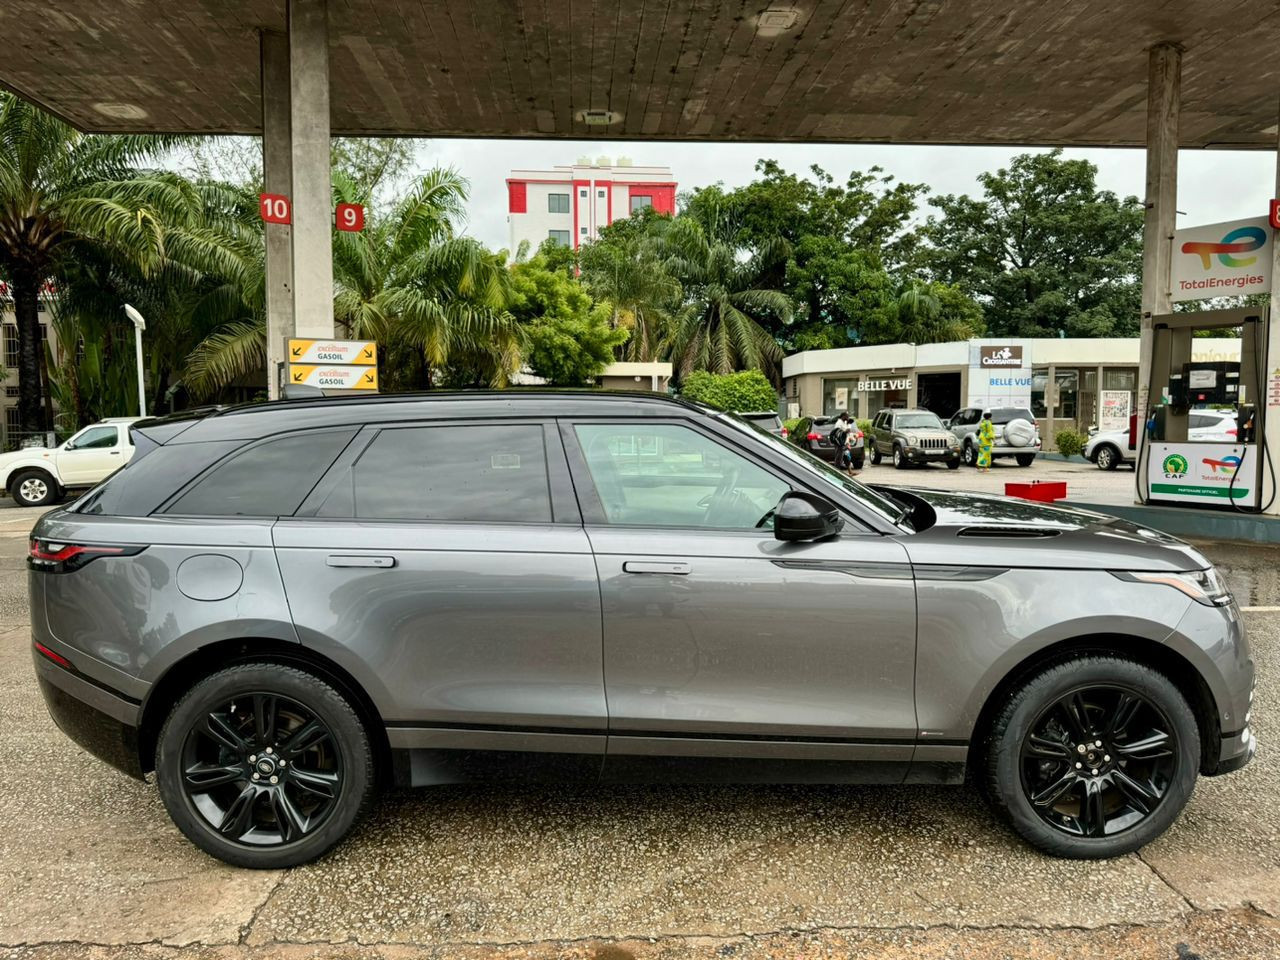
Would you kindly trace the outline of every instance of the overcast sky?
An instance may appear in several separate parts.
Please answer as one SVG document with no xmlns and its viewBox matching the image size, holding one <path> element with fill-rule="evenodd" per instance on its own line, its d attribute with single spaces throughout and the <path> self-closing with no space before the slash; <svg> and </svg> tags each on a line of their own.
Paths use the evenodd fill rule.
<svg viewBox="0 0 1280 960">
<path fill-rule="evenodd" d="M 1021 150 L 983 147 L 934 147 L 874 145 L 807 145 L 756 143 L 691 143 L 536 140 L 434 140 L 420 141 L 417 153 L 421 171 L 436 165 L 453 166 L 471 182 L 470 221 L 466 231 L 490 247 L 506 247 L 508 242 L 505 180 L 512 168 L 539 169 L 574 163 L 579 156 L 629 156 L 636 165 L 669 165 L 681 190 L 721 181 L 731 188 L 751 181 L 757 158 L 775 158 L 787 169 L 801 173 L 817 162 L 841 181 L 850 170 L 879 165 L 900 181 L 927 183 L 933 193 L 980 193 L 976 175 L 1005 165 Z M 1180 227 L 1264 215 L 1275 185 L 1275 153 L 1269 152 L 1184 151 L 1180 157 L 1178 210 Z M 1122 196 L 1144 194 L 1144 156 L 1141 150 L 1066 150 L 1067 156 L 1088 158 L 1098 166 L 1100 185 Z"/>
</svg>

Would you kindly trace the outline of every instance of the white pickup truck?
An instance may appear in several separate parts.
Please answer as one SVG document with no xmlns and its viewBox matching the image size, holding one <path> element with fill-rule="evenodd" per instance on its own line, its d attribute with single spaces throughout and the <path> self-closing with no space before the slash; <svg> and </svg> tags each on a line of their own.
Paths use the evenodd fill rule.
<svg viewBox="0 0 1280 960">
<path fill-rule="evenodd" d="M 129 426 L 140 418 L 110 418 L 82 429 L 56 448 L 30 447 L 0 455 L 0 490 L 6 491 L 21 506 L 35 507 L 49 505 L 72 491 L 93 487 L 130 460 L 134 451 L 129 435 Z"/>
</svg>

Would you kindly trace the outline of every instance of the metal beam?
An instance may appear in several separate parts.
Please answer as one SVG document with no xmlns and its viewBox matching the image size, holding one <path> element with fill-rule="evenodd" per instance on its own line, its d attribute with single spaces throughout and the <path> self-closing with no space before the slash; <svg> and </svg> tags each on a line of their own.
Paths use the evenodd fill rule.
<svg viewBox="0 0 1280 960">
<path fill-rule="evenodd" d="M 292 241 L 294 323 L 297 336 L 327 338 L 333 337 L 332 200 L 330 165 L 330 92 L 327 0 L 288 0 L 288 24 L 290 59 L 293 230 Z"/>
<path fill-rule="evenodd" d="M 263 179 L 265 193 L 288 195 L 292 194 L 292 150 L 291 141 L 289 44 L 287 34 L 264 31 L 260 35 L 262 120 L 263 124 Z M 284 362 L 284 343 L 294 332 L 292 229 L 288 224 L 264 223 L 266 264 L 265 303 L 267 314 L 267 387 L 269 399 L 278 399 L 281 366 Z"/>
<path fill-rule="evenodd" d="M 1259 504 L 1265 514 L 1280 515 L 1280 499 L 1275 468 L 1280 461 L 1280 402 L 1273 404 L 1280 389 L 1280 248 L 1276 241 L 1280 236 L 1280 231 L 1273 231 L 1272 289 L 1269 306 L 1262 382 L 1259 386 L 1259 395 L 1251 399 L 1255 406 L 1255 422 L 1262 425 L 1255 433 L 1259 443 L 1258 454 L 1264 458 Z M 1280 126 L 1277 127 L 1275 197 L 1280 197 Z M 1280 103 L 1276 114 L 1280 118 Z M 1268 453 L 1270 466 L 1266 463 Z M 1242 361 L 1246 358 L 1242 350 Z"/>
<path fill-rule="evenodd" d="M 1153 356 L 1152 316 L 1170 312 L 1171 242 L 1176 220 L 1177 176 L 1181 95 L 1181 46 L 1162 42 L 1149 50 L 1146 146 L 1146 184 L 1141 311 L 1139 381 L 1137 387 L 1137 413 L 1140 423 L 1145 423 L 1150 413 L 1149 391 Z"/>
</svg>

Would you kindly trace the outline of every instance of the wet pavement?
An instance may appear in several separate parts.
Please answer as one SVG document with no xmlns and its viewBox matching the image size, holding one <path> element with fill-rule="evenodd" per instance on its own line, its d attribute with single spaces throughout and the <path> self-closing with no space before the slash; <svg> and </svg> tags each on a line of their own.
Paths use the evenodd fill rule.
<svg viewBox="0 0 1280 960">
<path fill-rule="evenodd" d="M 1280 761 L 1270 745 L 1279 732 L 1272 712 L 1280 694 L 1280 614 L 1262 609 L 1246 614 L 1261 674 L 1253 719 L 1262 746 L 1256 761 L 1237 775 L 1200 781 L 1187 811 L 1167 835 L 1135 855 L 1101 863 L 1054 860 L 1032 851 L 995 820 L 970 788 L 740 787 L 454 787 L 389 795 L 335 854 L 293 871 L 249 872 L 226 867 L 197 852 L 171 825 L 152 786 L 131 781 L 87 756 L 52 728 L 32 680 L 22 559 L 28 522 L 0 524 L 0 848 L 0 958 L 264 958 L 582 958 L 612 960 L 688 957 L 792 958 L 1027 957 L 1280 958 Z M 1246 606 L 1277 606 L 1278 550 L 1237 544 L 1206 544 Z"/>
</svg>

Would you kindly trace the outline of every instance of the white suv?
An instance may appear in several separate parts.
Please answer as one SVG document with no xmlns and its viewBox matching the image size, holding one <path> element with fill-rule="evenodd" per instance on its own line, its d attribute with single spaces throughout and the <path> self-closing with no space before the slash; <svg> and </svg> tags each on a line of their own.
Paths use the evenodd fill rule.
<svg viewBox="0 0 1280 960">
<path fill-rule="evenodd" d="M 1041 448 L 1041 438 L 1035 417 L 1030 409 L 1019 407 L 985 407 L 975 406 L 960 410 L 943 423 L 960 441 L 962 461 L 969 466 L 977 466 L 978 446 L 977 431 L 985 413 L 990 413 L 997 431 L 991 458 L 1014 457 L 1019 466 L 1030 467 Z"/>
<path fill-rule="evenodd" d="M 130 460 L 134 450 L 129 434 L 129 426 L 140 418 L 110 418 L 84 428 L 56 448 L 30 447 L 0 455 L 0 489 L 7 491 L 20 506 L 36 507 L 49 505 L 64 496 L 68 491 L 93 487 Z"/>
<path fill-rule="evenodd" d="M 1112 470 L 1123 464 L 1133 465 L 1137 454 L 1129 444 L 1129 430 L 1121 430 L 1095 433 L 1084 446 L 1083 456 L 1104 470 Z M 1237 441 L 1237 424 L 1235 412 L 1230 410 L 1195 409 L 1188 414 L 1188 440 L 1206 442 L 1216 441 L 1230 443 Z"/>
</svg>

